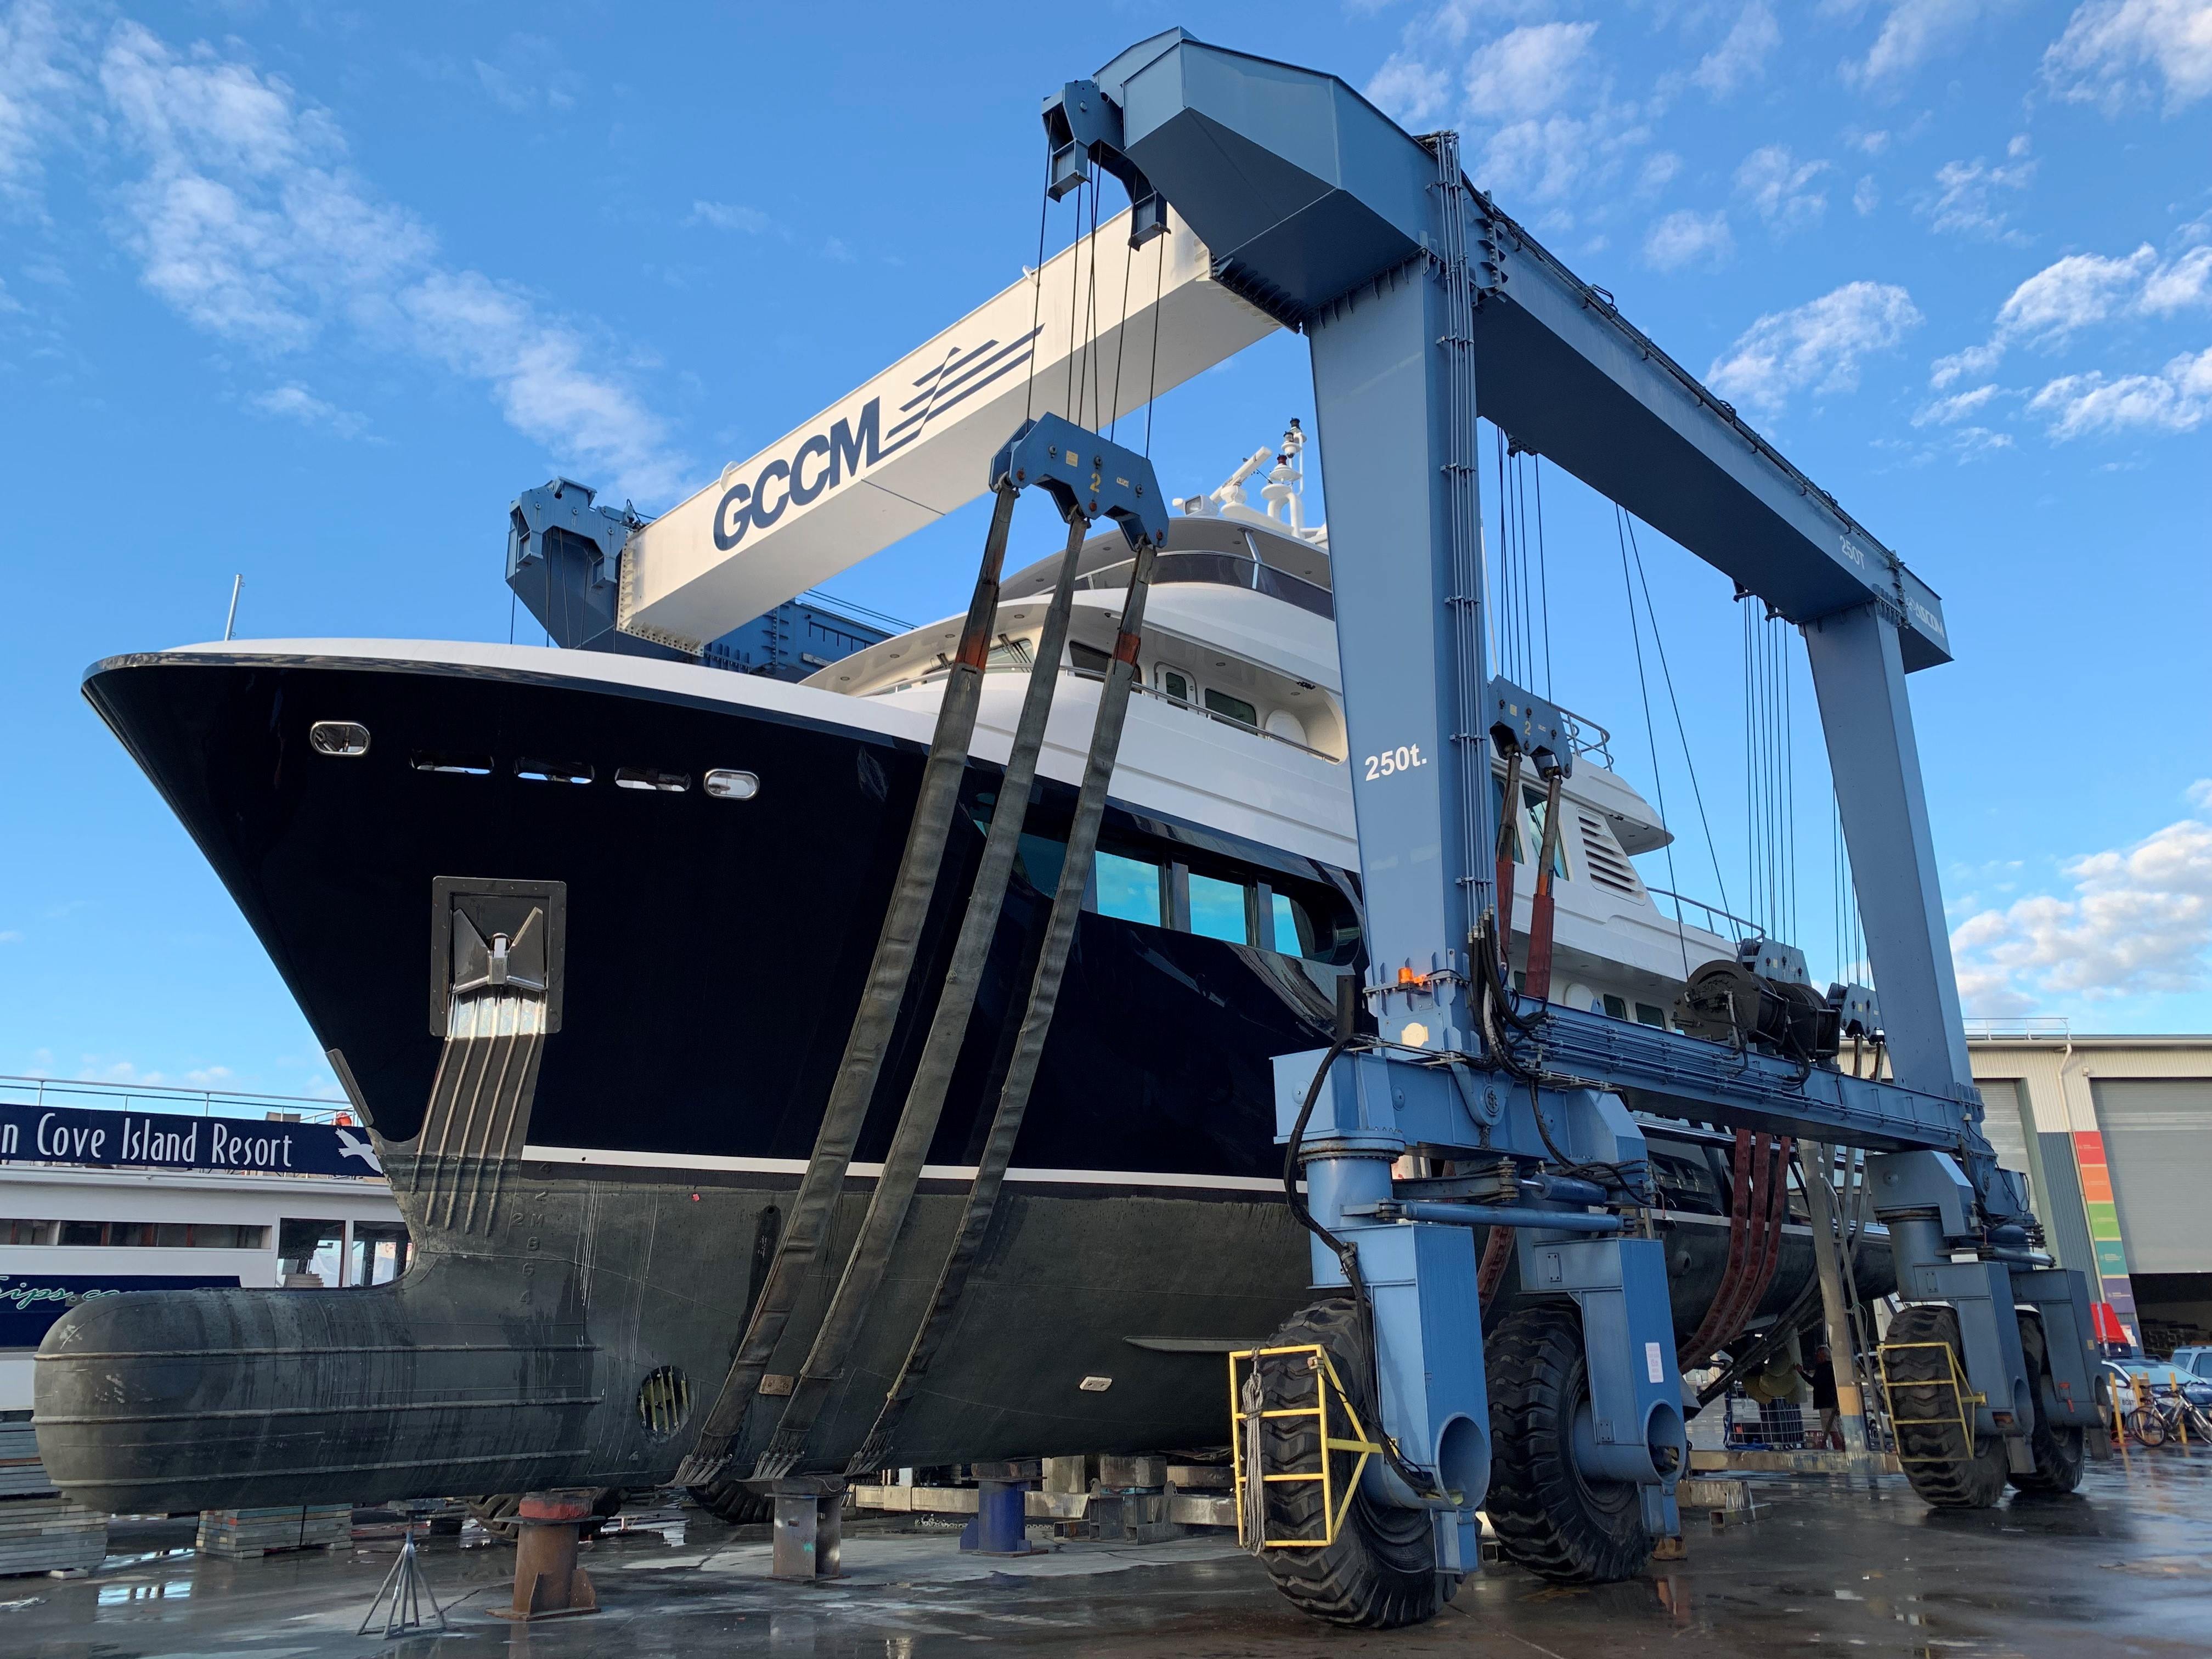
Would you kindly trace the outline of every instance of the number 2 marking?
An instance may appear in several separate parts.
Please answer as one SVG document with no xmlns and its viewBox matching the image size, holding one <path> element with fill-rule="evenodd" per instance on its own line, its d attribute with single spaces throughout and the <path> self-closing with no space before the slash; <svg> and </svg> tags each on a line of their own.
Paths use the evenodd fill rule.
<svg viewBox="0 0 2212 1659">
<path fill-rule="evenodd" d="M 1365 780 L 1371 781 L 1427 764 L 1427 761 L 1417 746 L 1401 746 L 1364 757 Z"/>
</svg>

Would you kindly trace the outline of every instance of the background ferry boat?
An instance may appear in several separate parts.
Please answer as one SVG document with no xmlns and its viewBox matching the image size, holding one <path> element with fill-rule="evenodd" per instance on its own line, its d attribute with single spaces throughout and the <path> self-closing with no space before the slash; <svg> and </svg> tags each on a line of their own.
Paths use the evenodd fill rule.
<svg viewBox="0 0 2212 1659">
<path fill-rule="evenodd" d="M 368 1130 L 326 1101 L 36 1078 L 0 1078 L 0 1417 L 32 1410 L 35 1350 L 54 1322 L 81 1302 L 129 1292 L 219 1286 L 313 1289 L 386 1285 L 404 1273 L 411 1252 L 406 1229 L 371 1149 Z"/>
</svg>

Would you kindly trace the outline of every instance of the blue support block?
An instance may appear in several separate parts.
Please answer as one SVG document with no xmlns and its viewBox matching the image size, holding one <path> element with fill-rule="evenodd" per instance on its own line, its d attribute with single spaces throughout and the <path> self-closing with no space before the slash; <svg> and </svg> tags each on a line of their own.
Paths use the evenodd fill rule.
<svg viewBox="0 0 2212 1659">
<path fill-rule="evenodd" d="M 957 1547 L 961 1551 L 988 1555 L 1024 1555 L 1035 1553 L 1025 1538 L 1025 1498 L 1029 1483 L 985 1479 L 979 1482 L 978 1513 L 962 1531 Z"/>
</svg>

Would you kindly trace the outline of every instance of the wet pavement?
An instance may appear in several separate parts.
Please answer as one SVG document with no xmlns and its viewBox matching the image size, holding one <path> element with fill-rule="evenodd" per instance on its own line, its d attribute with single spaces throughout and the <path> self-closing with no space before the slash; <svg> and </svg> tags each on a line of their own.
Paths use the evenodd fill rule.
<svg viewBox="0 0 2212 1659">
<path fill-rule="evenodd" d="M 916 1534 L 858 1521 L 845 1544 L 845 1579 L 799 1587 L 769 1582 L 764 1530 L 695 1522 L 680 1545 L 648 1535 L 605 1540 L 584 1557 L 605 1610 L 595 1616 L 517 1629 L 486 1616 L 508 1594 L 513 1552 L 435 1539 L 422 1548 L 428 1580 L 453 1617 L 449 1634 L 383 1641 L 353 1635 L 394 1557 L 391 1542 L 232 1563 L 183 1552 L 112 1556 L 90 1577 L 0 1577 L 0 1653 L 9 1659 L 301 1658 L 380 1655 L 420 1659 L 581 1659 L 581 1656 L 848 1656 L 906 1659 L 967 1650 L 978 1642 L 1020 1655 L 1161 1655 L 1200 1659 L 1379 1652 L 1582 1659 L 1583 1655 L 1911 1655 L 1921 1659 L 2042 1659 L 2212 1654 L 2212 1453 L 2199 1449 L 2093 1465 L 2081 1492 L 2060 1499 L 2018 1498 L 1992 1512 L 1930 1512 L 1894 1477 L 1868 1483 L 1756 1476 L 1762 1518 L 1722 1530 L 1689 1529 L 1689 1558 L 1619 1586 L 1566 1590 L 1504 1566 L 1471 1581 L 1432 1625 L 1389 1634 L 1334 1631 L 1303 1620 L 1273 1591 L 1257 1564 L 1211 1537 L 1139 1548 L 1079 1544 L 1018 1562 L 958 1556 L 951 1528 Z"/>
</svg>

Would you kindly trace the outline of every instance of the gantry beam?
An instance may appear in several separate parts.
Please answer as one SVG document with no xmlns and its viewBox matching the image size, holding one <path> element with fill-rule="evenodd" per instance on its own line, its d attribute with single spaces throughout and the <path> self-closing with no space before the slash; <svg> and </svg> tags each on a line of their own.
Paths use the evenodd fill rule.
<svg viewBox="0 0 2212 1659">
<path fill-rule="evenodd" d="M 1950 659 L 1940 599 L 1891 552 L 1714 395 L 1624 319 L 1605 293 L 1581 281 L 1478 191 L 1468 191 L 1475 209 L 1468 230 L 1478 300 L 1473 331 L 1479 413 L 1716 567 L 1796 623 L 1871 603 L 1900 629 L 1907 671 Z M 1217 276 L 1294 326 L 1408 261 L 1436 252 L 1435 155 L 1340 80 L 1200 43 L 1174 29 L 1130 48 L 1098 73 L 1098 88 L 1121 108 L 1122 149 L 1176 210 L 1199 226 L 1214 255 Z"/>
</svg>

